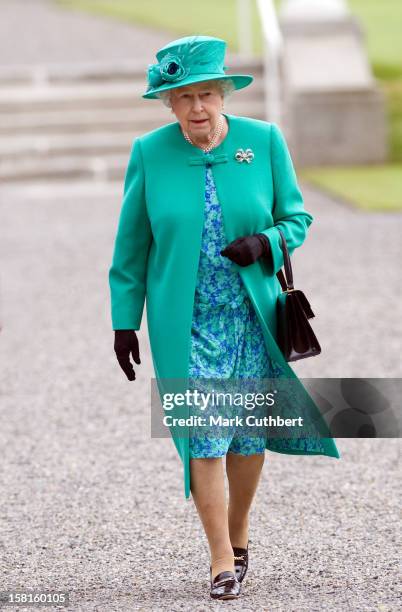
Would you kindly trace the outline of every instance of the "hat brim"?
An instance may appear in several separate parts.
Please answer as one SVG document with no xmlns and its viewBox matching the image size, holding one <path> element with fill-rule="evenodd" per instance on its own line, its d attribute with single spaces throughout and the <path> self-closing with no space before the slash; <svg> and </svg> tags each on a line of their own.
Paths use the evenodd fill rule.
<svg viewBox="0 0 402 612">
<path fill-rule="evenodd" d="M 158 93 L 160 92 L 183 87 L 195 83 L 220 79 L 227 80 L 232 80 L 236 90 L 241 89 L 249 85 L 253 80 L 253 75 L 229 75 L 215 74 L 207 75 L 190 75 L 186 78 L 180 81 L 167 83 L 161 86 L 148 91 L 142 95 L 142 98 L 149 99 L 153 99 L 158 98 Z"/>
</svg>

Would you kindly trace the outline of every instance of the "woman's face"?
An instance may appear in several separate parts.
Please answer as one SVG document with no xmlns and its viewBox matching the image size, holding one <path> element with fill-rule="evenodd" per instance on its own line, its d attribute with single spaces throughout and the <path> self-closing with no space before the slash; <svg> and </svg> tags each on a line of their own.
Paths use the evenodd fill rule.
<svg viewBox="0 0 402 612">
<path fill-rule="evenodd" d="M 172 109 L 183 130 L 188 133 L 192 140 L 198 142 L 208 142 L 215 128 L 223 106 L 223 96 L 220 87 L 213 81 L 206 81 L 174 89 L 171 92 L 170 98 Z"/>
</svg>

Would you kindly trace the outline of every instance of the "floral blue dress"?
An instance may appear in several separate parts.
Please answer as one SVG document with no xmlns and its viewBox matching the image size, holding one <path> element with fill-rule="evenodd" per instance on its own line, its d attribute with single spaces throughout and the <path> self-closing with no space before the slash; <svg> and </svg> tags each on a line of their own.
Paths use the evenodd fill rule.
<svg viewBox="0 0 402 612">
<path fill-rule="evenodd" d="M 261 327 L 254 309 L 235 265 L 230 259 L 221 255 L 220 251 L 228 244 L 224 231 L 221 209 L 218 199 L 211 167 L 206 166 L 205 207 L 201 249 L 195 294 L 191 336 L 191 343 L 189 373 L 190 380 L 196 379 L 273 378 L 281 373 L 278 366 L 268 356 Z M 242 429 L 234 425 L 225 429 L 225 435 L 212 436 L 210 431 L 203 434 L 200 427 L 190 429 L 189 445 L 191 458 L 212 457 L 219 457 L 231 452 L 246 455 L 265 452 L 266 436 L 246 435 Z"/>
</svg>

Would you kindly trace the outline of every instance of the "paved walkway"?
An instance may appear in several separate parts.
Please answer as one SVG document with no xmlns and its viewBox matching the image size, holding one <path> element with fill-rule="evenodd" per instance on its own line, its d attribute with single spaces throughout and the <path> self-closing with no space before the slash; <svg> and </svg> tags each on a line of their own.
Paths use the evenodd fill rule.
<svg viewBox="0 0 402 612">
<path fill-rule="evenodd" d="M 167 31 L 157 31 L 151 28 L 129 24 L 117 20 L 70 10 L 57 4 L 51 0 L 0 0 L 0 65 L 67 63 L 97 61 L 103 62 L 132 59 L 151 63 L 155 61 L 154 55 L 156 50 L 179 36 Z"/>
<path fill-rule="evenodd" d="M 172 39 L 171 33 L 155 31 L 150 28 L 138 27 L 114 20 L 63 8 L 51 0 L 0 0 L 0 65 L 67 63 L 94 61 L 107 62 L 117 60 L 126 60 L 132 58 L 147 61 L 155 61 L 153 57 L 154 50 L 162 46 Z"/>
<path fill-rule="evenodd" d="M 149 379 L 153 374 L 145 323 L 139 335 L 142 361 L 135 384 L 125 380 L 114 358 L 107 277 L 120 203 L 121 186 L 106 193 L 95 187 L 64 185 L 28 194 L 22 189 L 0 191 L 1 239 L 0 305 L 2 366 L 1 370 L 0 483 L 2 498 L 0 521 L 2 556 L 0 589 L 35 588 L 69 590 L 73 610 L 110 612 L 211 610 L 217 607 L 208 596 L 208 548 L 194 505 L 184 499 L 181 465 L 171 440 L 149 439 Z M 342 460 L 320 457 L 301 457 L 267 453 L 262 480 L 251 519 L 250 569 L 240 602 L 229 602 L 231 610 L 304 612 L 394 611 L 397 607 L 397 573 L 400 551 L 400 488 L 397 484 L 401 461 L 399 440 L 337 440 Z M 400 340 L 394 333 L 401 301 L 399 272 L 401 215 L 365 215 L 304 187 L 306 208 L 316 217 L 308 240 L 294 259 L 296 283 L 305 290 L 317 315 L 313 325 L 323 345 L 323 355 L 294 367 L 300 376 L 401 376 Z M 43 7 L 37 12 L 23 13 L 43 25 Z M 18 62 L 25 61 L 36 43 L 26 40 L 27 56 L 21 52 Z M 87 17 L 65 17 L 78 27 Z M 69 44 L 77 60 L 87 58 Z M 50 9 L 48 19 L 56 19 L 57 9 Z M 128 28 L 122 26 L 121 42 Z"/>
</svg>

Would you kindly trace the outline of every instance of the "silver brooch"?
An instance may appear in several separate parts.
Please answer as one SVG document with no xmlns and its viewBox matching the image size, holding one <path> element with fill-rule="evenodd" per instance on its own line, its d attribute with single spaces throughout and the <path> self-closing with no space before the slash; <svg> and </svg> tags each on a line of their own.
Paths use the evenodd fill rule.
<svg viewBox="0 0 402 612">
<path fill-rule="evenodd" d="M 247 161 L 246 162 L 250 164 L 254 157 L 254 154 L 250 148 L 248 148 L 245 150 L 241 148 L 239 148 L 236 153 L 235 155 L 235 159 L 239 162 Z"/>
</svg>

